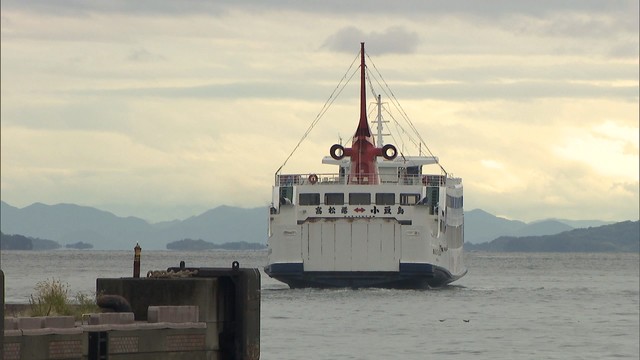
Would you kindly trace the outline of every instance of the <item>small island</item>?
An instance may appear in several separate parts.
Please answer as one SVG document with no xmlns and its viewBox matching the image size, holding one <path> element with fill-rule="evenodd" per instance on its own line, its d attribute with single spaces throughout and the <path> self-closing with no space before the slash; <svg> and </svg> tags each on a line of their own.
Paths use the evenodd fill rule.
<svg viewBox="0 0 640 360">
<path fill-rule="evenodd" d="M 70 249 L 76 249 L 80 250 L 91 249 L 93 248 L 93 245 L 89 243 L 84 243 L 86 242 L 79 241 L 79 242 L 71 244 L 67 244 L 66 243 L 65 248 Z"/>
<path fill-rule="evenodd" d="M 25 236 L 16 234 L 14 235 L 0 233 L 1 238 L 0 241 L 0 249 L 5 250 L 51 250 L 61 248 L 60 244 L 52 240 L 42 239 L 30 237 Z"/>
<path fill-rule="evenodd" d="M 192 239 L 184 239 L 178 241 L 167 243 L 166 248 L 170 250 L 187 251 L 217 250 L 262 250 L 266 249 L 266 245 L 258 243 L 251 243 L 243 241 L 237 242 L 232 242 L 220 244 L 216 244 L 199 239 L 196 240 Z"/>
</svg>

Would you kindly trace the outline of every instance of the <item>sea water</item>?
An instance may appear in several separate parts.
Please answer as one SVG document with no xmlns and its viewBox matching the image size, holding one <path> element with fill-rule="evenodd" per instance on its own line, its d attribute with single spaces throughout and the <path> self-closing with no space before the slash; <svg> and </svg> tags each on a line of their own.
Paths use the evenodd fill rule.
<svg viewBox="0 0 640 360">
<path fill-rule="evenodd" d="M 271 360 L 288 359 L 638 359 L 640 351 L 639 255 L 635 253 L 618 254 L 546 253 L 477 253 L 467 253 L 465 259 L 470 272 L 454 284 L 440 289 L 423 290 L 349 289 L 291 289 L 263 274 L 261 297 L 261 359 Z M 132 275 L 133 251 L 80 251 L 58 250 L 45 252 L 19 251 L 2 251 L 0 266 L 5 273 L 6 302 L 27 303 L 38 281 L 56 278 L 69 284 L 70 293 L 94 291 L 96 277 L 127 277 Z M 262 267 L 267 263 L 266 251 L 234 252 L 230 251 L 189 252 L 142 251 L 142 275 L 151 270 L 163 270 L 184 260 L 188 266 L 229 267 L 235 259 L 244 267 Z"/>
</svg>

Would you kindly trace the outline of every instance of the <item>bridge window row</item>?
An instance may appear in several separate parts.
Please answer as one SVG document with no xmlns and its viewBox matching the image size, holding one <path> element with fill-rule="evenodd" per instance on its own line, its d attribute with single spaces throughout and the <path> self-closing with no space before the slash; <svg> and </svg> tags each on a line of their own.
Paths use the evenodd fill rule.
<svg viewBox="0 0 640 360">
<path fill-rule="evenodd" d="M 348 205 L 372 205 L 372 195 L 376 195 L 373 200 L 375 205 L 396 205 L 396 193 L 377 193 L 373 194 L 369 193 L 348 193 Z M 298 204 L 310 206 L 317 205 L 321 205 L 321 197 L 319 193 L 300 193 Z M 323 205 L 345 205 L 345 193 L 324 193 Z M 399 196 L 399 205 L 415 205 L 420 199 L 420 194 L 407 193 L 409 194 L 401 193 Z"/>
</svg>

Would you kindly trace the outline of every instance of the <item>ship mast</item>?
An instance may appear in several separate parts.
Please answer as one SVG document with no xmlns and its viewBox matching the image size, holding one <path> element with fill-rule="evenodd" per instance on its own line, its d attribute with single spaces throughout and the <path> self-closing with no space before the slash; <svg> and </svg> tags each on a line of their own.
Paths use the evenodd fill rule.
<svg viewBox="0 0 640 360">
<path fill-rule="evenodd" d="M 376 158 L 381 156 L 388 160 L 394 159 L 397 154 L 397 150 L 393 145 L 389 144 L 382 147 L 376 147 L 367 118 L 366 86 L 366 71 L 364 41 L 361 45 L 361 62 L 360 66 L 361 74 L 360 78 L 361 82 L 360 91 L 360 119 L 353 139 L 351 148 L 345 148 L 341 145 L 335 143 L 330 150 L 330 154 L 334 159 L 339 160 L 346 156 L 351 157 L 351 169 L 348 184 L 379 184 L 378 168 Z"/>
<path fill-rule="evenodd" d="M 384 134 L 383 132 L 384 128 L 383 127 L 383 123 L 387 123 L 388 121 L 383 120 L 382 115 L 382 108 L 381 95 L 378 95 L 376 104 L 377 108 L 377 115 L 375 123 L 376 123 L 377 127 L 377 131 L 376 136 L 377 138 L 376 142 L 379 146 L 383 146 L 384 144 L 383 136 L 390 135 L 388 134 Z"/>
</svg>

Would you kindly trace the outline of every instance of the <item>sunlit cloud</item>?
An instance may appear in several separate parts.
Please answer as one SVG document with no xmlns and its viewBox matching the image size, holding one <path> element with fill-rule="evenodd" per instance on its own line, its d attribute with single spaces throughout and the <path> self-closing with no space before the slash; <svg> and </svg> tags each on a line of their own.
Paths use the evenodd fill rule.
<svg viewBox="0 0 640 360">
<path fill-rule="evenodd" d="M 502 170 L 504 167 L 504 165 L 497 161 L 488 159 L 483 159 L 482 161 L 481 159 L 481 164 L 485 167 L 491 169 L 498 170 Z"/>
<path fill-rule="evenodd" d="M 555 148 L 555 153 L 568 159 L 581 162 L 589 166 L 600 175 L 629 180 L 638 180 L 639 174 L 639 164 L 638 141 L 639 128 L 628 127 L 617 124 L 612 121 L 608 121 L 589 129 L 574 129 L 575 133 L 568 137 L 564 143 Z"/>
</svg>

